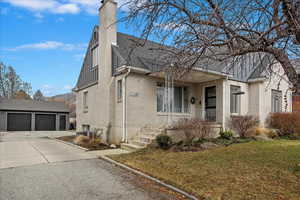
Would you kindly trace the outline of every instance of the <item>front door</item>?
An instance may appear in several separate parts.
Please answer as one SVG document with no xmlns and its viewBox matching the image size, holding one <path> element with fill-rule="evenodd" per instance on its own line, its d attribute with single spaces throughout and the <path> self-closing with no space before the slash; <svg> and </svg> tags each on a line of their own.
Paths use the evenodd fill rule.
<svg viewBox="0 0 300 200">
<path fill-rule="evenodd" d="M 206 87 L 205 90 L 205 119 L 209 121 L 216 121 L 216 86 L 211 86 L 213 87 Z"/>
</svg>

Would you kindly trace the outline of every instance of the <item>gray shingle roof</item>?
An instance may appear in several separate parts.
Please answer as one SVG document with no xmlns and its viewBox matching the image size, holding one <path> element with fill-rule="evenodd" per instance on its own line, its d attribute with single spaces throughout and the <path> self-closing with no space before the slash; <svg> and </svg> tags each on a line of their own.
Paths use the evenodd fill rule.
<svg viewBox="0 0 300 200">
<path fill-rule="evenodd" d="M 117 68 L 123 65 L 127 65 L 140 68 L 146 69 L 152 72 L 159 71 L 166 67 L 170 66 L 170 61 L 171 55 L 166 53 L 168 51 L 159 50 L 157 49 L 162 49 L 167 50 L 172 47 L 165 46 L 155 42 L 149 40 L 145 42 L 143 46 L 137 46 L 137 44 L 142 43 L 142 45 L 144 41 L 136 37 L 122 33 L 117 32 L 117 46 L 113 46 L 112 50 L 113 56 L 113 71 Z M 230 63 L 230 66 L 224 62 L 213 61 L 210 59 L 202 59 L 198 61 L 195 67 L 214 72 L 233 75 L 234 79 L 243 81 L 247 81 L 252 74 L 252 78 L 261 76 L 261 70 L 256 68 L 261 68 L 260 60 L 263 55 L 259 53 L 254 53 L 246 56 L 241 56 L 235 60 L 234 64 Z"/>
<path fill-rule="evenodd" d="M 62 102 L 39 101 L 30 100 L 6 99 L 0 98 L 0 110 L 4 110 L 21 111 L 32 111 L 51 112 L 69 112 L 69 110 L 67 106 Z"/>
<path fill-rule="evenodd" d="M 112 70 L 114 75 L 117 68 L 124 65 L 131 66 L 148 70 L 152 72 L 160 71 L 164 68 L 170 66 L 170 61 L 171 55 L 159 49 L 163 49 L 165 50 L 172 47 L 165 46 L 156 42 L 150 41 L 145 41 L 139 38 L 119 32 L 117 34 L 117 45 L 112 45 Z M 242 58 L 237 58 L 233 65 L 229 66 L 224 62 L 219 62 L 206 59 L 201 59 L 195 66 L 204 70 L 214 71 L 218 73 L 229 74 L 236 80 L 245 81 L 249 79 L 258 78 L 263 76 L 263 66 L 258 62 L 248 60 L 251 59 L 260 57 L 259 53 L 255 53 L 249 56 L 239 56 Z M 76 86 L 77 89 L 81 89 L 92 85 L 98 81 L 98 68 L 94 70 L 91 70 L 91 63 L 92 57 L 91 50 L 99 43 L 99 39 L 94 37 L 94 34 L 98 35 L 99 27 L 95 26 L 84 61 Z M 136 45 L 138 44 L 144 44 L 142 45 Z"/>
<path fill-rule="evenodd" d="M 140 68 L 146 69 L 152 71 L 157 71 L 167 66 L 167 60 L 168 54 L 167 54 L 159 49 L 165 49 L 169 47 L 167 47 L 155 42 L 149 41 L 144 42 L 144 41 L 136 37 L 122 33 L 118 32 L 117 35 L 117 46 L 113 46 L 113 67 L 114 69 L 123 65 L 127 65 Z"/>
</svg>

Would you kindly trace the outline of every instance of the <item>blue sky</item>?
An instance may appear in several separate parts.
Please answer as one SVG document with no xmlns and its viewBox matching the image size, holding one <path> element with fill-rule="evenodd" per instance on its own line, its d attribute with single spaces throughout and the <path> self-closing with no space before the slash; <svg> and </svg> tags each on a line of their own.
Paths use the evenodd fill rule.
<svg viewBox="0 0 300 200">
<path fill-rule="evenodd" d="M 0 60 L 6 64 L 14 67 L 23 80 L 31 83 L 34 91 L 41 89 L 45 96 L 51 96 L 57 94 L 68 92 L 76 83 L 82 64 L 82 62 L 94 25 L 98 23 L 97 9 L 99 5 L 100 0 L 0 0 Z M 118 31 L 128 33 L 133 33 L 123 24 L 118 24 Z M 122 15 L 121 9 L 118 15 Z"/>
</svg>

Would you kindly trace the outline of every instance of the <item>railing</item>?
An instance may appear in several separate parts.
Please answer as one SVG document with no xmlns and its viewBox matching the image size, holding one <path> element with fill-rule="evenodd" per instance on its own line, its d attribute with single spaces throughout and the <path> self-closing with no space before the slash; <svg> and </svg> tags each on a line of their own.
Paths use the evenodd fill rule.
<svg viewBox="0 0 300 200">
<path fill-rule="evenodd" d="M 216 109 L 201 109 L 199 114 L 198 115 L 199 118 L 203 120 L 215 122 L 216 120 Z"/>
</svg>

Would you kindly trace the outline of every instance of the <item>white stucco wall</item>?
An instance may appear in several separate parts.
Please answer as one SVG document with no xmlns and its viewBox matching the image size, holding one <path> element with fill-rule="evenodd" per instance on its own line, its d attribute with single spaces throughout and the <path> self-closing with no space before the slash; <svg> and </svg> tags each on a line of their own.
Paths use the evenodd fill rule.
<svg viewBox="0 0 300 200">
<path fill-rule="evenodd" d="M 261 121 L 261 123 L 264 123 L 268 116 L 271 111 L 271 99 L 272 89 L 282 91 L 282 112 L 292 112 L 292 93 L 290 89 L 289 91 L 290 85 L 288 81 L 287 82 L 287 77 L 282 74 L 284 74 L 283 70 L 280 65 L 276 65 L 273 70 L 276 71 L 276 74 L 272 74 L 272 76 L 267 80 L 261 83 L 259 89 L 259 96 L 260 102 L 259 111 L 259 117 Z M 284 101 L 285 97 L 286 97 L 287 101 Z"/>
</svg>

